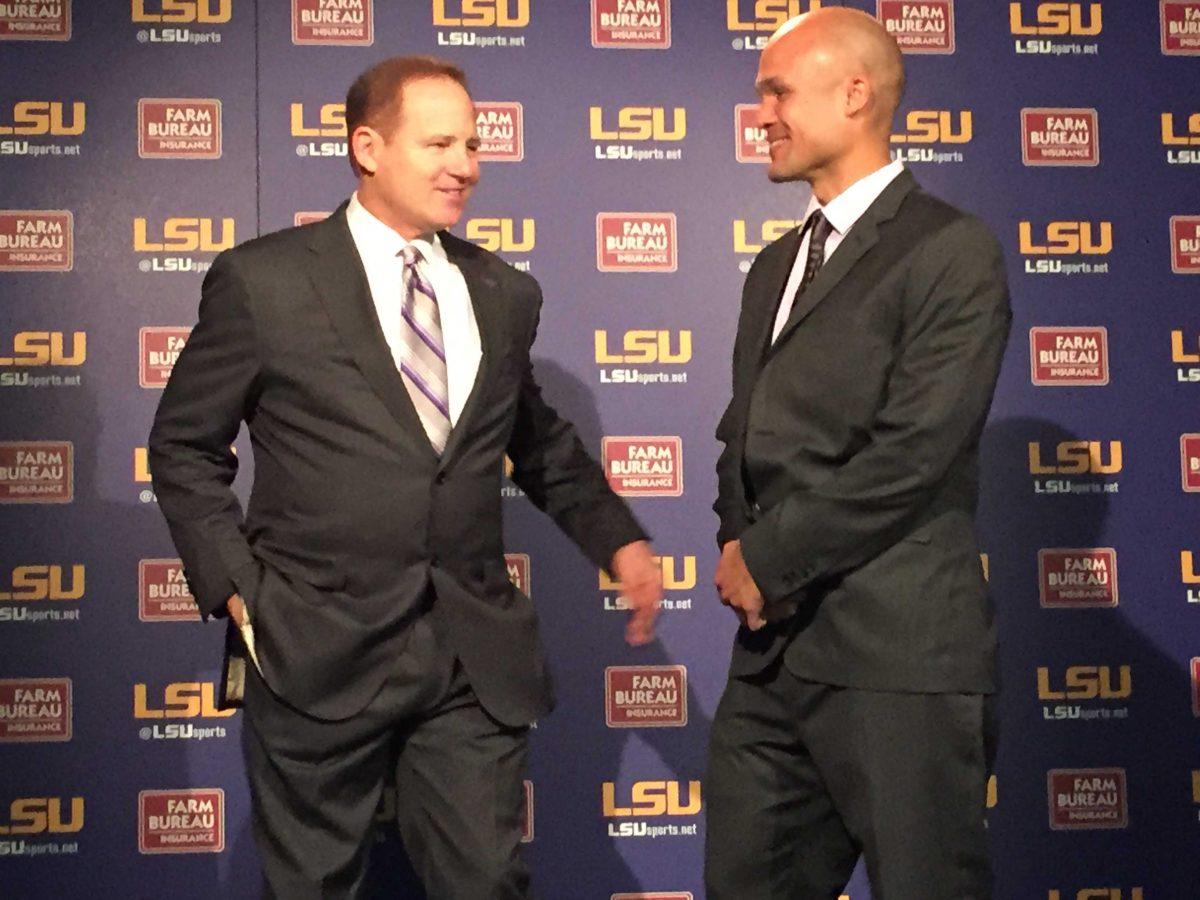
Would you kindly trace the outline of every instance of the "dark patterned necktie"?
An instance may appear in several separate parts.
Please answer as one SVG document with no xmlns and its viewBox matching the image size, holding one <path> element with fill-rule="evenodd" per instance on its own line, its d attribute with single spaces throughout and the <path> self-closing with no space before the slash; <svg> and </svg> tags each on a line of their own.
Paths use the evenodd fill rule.
<svg viewBox="0 0 1200 900">
<path fill-rule="evenodd" d="M 828 239 L 833 230 L 832 226 L 824 216 L 819 208 L 811 214 L 808 225 L 810 229 L 810 237 L 804 274 L 796 295 L 797 297 L 803 293 L 816 276 L 825 261 L 825 246 Z"/>
</svg>

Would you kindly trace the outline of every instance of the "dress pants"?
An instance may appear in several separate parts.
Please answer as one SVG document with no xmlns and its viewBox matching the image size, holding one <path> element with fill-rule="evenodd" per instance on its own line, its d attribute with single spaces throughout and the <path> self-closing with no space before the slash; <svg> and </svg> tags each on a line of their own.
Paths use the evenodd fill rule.
<svg viewBox="0 0 1200 900">
<path fill-rule="evenodd" d="M 244 705 L 243 746 L 252 799 L 252 825 L 266 880 L 265 897 L 285 900 L 357 897 L 363 885 L 374 820 L 385 784 L 394 774 L 398 825 L 405 848 L 431 900 L 514 900 L 531 897 L 528 872 L 519 856 L 528 727 L 511 728 L 494 721 L 481 707 L 453 653 L 439 640 L 429 612 L 412 623 L 409 642 L 392 675 L 364 710 L 346 720 L 330 721 L 308 717 L 273 694 L 251 665 L 248 669 Z"/>
<path fill-rule="evenodd" d="M 711 734 L 707 791 L 707 836 L 705 874 L 708 900 L 837 900 L 861 853 L 865 858 L 873 900 L 988 900 L 992 895 L 985 826 L 986 785 L 994 748 L 990 698 L 980 695 L 876 692 L 821 684 L 798 678 L 780 661 L 755 679 L 731 678 L 716 713 Z"/>
</svg>

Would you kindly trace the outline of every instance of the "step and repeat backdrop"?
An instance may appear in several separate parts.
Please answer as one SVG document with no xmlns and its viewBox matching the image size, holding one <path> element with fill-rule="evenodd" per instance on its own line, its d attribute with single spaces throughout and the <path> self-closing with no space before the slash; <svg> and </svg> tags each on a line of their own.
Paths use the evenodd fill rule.
<svg viewBox="0 0 1200 900">
<path fill-rule="evenodd" d="M 780 0 L 0 0 L 0 884 L 3 897 L 253 898 L 260 889 L 239 745 L 240 715 L 215 709 L 223 624 L 199 624 L 151 487 L 144 446 L 157 401 L 196 315 L 200 283 L 216 252 L 256 235 L 323 217 L 354 189 L 345 143 L 343 93 L 360 70 L 388 55 L 436 52 L 465 66 L 477 103 L 484 175 L 459 232 L 540 279 L 547 298 L 535 357 L 544 389 L 578 429 L 655 538 L 667 587 L 658 642 L 636 651 L 623 644 L 623 599 L 511 485 L 504 488 L 510 575 L 539 607 L 561 703 L 537 728 L 527 790 L 526 850 L 543 898 L 701 899 L 705 748 L 736 622 L 715 598 L 714 427 L 729 393 L 729 360 L 742 278 L 757 251 L 797 223 L 808 189 L 768 184 L 752 91 L 758 51 L 775 28 L 810 3 Z M 886 23 L 905 49 L 910 81 L 892 145 L 925 187 L 984 217 L 1005 244 L 1016 319 L 983 450 L 980 544 L 1000 622 L 1002 747 L 988 798 L 999 898 L 1171 900 L 1195 896 L 1200 866 L 1200 568 L 1200 6 L 1196 0 L 1069 2 L 978 0 L 853 0 Z M 383 809 L 371 879 L 378 895 L 416 896 Z M 244 498 L 254 460 L 243 435 L 238 486 Z M 853 900 L 870 896 L 860 874 L 846 888 Z"/>
</svg>

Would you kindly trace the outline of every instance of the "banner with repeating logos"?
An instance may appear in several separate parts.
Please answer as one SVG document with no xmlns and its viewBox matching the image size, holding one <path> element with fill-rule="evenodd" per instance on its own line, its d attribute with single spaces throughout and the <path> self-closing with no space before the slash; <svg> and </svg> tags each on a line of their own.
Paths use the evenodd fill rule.
<svg viewBox="0 0 1200 900">
<path fill-rule="evenodd" d="M 477 105 L 484 175 L 458 232 L 539 279 L 546 298 L 535 355 L 538 378 L 655 538 L 667 589 L 657 643 L 627 648 L 621 587 L 589 565 L 509 481 L 503 487 L 509 574 L 538 607 L 561 703 L 536 729 L 526 791 L 526 853 L 543 897 L 701 899 L 707 733 L 722 690 L 735 622 L 714 596 L 716 422 L 729 395 L 730 355 L 743 276 L 757 252 L 799 222 L 808 189 L 767 182 L 753 86 L 758 50 L 786 18 L 820 4 L 806 0 L 276 0 L 132 0 L 126 4 L 0 0 L 0 507 L 0 894 L 24 897 L 142 897 L 257 897 L 260 887 L 239 744 L 240 716 L 216 709 L 223 626 L 200 623 L 152 491 L 145 447 L 155 405 L 196 319 L 200 281 L 217 253 L 258 234 L 320 220 L 352 191 L 342 99 L 351 79 L 391 54 L 440 53 L 465 67 Z M 1122 900 L 1192 896 L 1200 865 L 1191 849 L 1200 836 L 1200 324 L 1200 1 L 851 0 L 886 24 L 905 50 L 910 84 L 892 135 L 893 151 L 927 188 L 987 220 L 1005 247 L 1016 318 L 982 453 L 980 540 L 1002 635 L 1001 751 L 987 798 L 999 897 Z M 415 895 L 385 806 L 370 874 L 374 893 Z M 253 455 L 243 433 L 236 490 L 245 498 Z M 860 872 L 845 889 L 853 900 L 870 896 Z"/>
</svg>

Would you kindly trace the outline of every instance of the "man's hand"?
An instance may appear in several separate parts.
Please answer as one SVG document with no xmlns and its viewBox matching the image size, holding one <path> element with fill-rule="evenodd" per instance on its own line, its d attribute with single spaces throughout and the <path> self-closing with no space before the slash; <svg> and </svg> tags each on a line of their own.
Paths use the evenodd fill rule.
<svg viewBox="0 0 1200 900">
<path fill-rule="evenodd" d="M 241 628 L 245 623 L 245 606 L 243 601 L 239 594 L 235 593 L 227 600 L 226 605 L 229 615 L 237 627 Z"/>
<path fill-rule="evenodd" d="M 767 623 L 763 615 L 764 599 L 745 563 L 741 552 L 739 539 L 724 544 L 714 580 L 723 604 L 731 607 L 743 625 L 756 632 Z"/>
<path fill-rule="evenodd" d="M 613 556 L 610 566 L 612 573 L 621 585 L 622 594 L 630 605 L 630 616 L 626 629 L 626 641 L 633 646 L 648 644 L 654 638 L 654 625 L 663 596 L 662 573 L 653 558 L 650 546 L 646 541 L 637 541 L 621 547 Z"/>
</svg>

